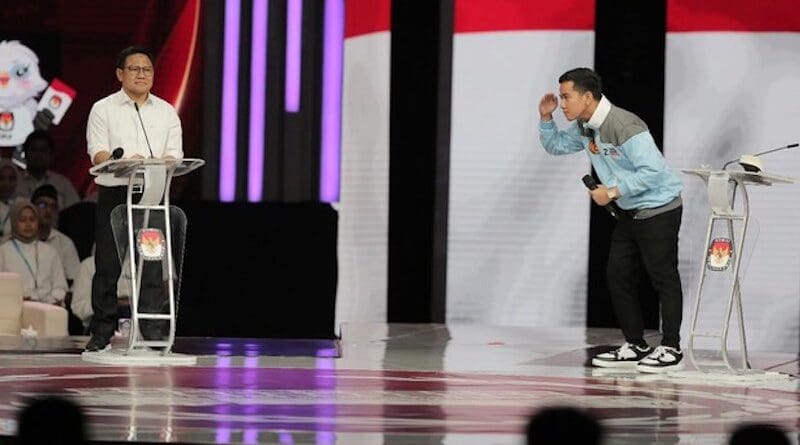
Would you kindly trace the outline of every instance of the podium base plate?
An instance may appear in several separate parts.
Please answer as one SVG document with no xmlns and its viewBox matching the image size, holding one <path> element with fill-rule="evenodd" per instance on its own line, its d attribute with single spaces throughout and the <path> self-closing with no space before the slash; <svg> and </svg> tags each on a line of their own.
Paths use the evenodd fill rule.
<svg viewBox="0 0 800 445">
<path fill-rule="evenodd" d="M 94 363 L 112 365 L 137 366 L 193 366 L 197 364 L 197 357 L 192 355 L 173 353 L 164 354 L 160 351 L 135 349 L 126 352 L 126 348 L 114 348 L 103 351 L 93 352 L 84 351 L 81 356 L 83 361 Z"/>
</svg>

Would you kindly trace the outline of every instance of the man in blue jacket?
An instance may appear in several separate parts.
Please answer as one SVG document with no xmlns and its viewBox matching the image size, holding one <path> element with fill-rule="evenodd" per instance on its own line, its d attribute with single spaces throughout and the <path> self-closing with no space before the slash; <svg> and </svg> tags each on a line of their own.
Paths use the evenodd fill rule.
<svg viewBox="0 0 800 445">
<path fill-rule="evenodd" d="M 560 107 L 567 120 L 576 121 L 565 130 L 559 130 L 551 115 L 559 105 L 556 95 L 549 93 L 542 98 L 539 107 L 541 120 L 539 125 L 540 141 L 547 153 L 559 155 L 585 151 L 601 182 L 590 194 L 596 205 L 605 206 L 613 202 L 618 209 L 618 220 L 612 236 L 607 268 L 607 274 L 611 299 L 626 342 L 615 350 L 595 356 L 592 362 L 597 367 L 629 367 L 644 372 L 663 372 L 682 368 L 679 333 L 682 316 L 682 288 L 677 266 L 678 236 L 682 216 L 681 182 L 666 164 L 645 123 L 634 114 L 612 104 L 602 93 L 600 76 L 589 68 L 577 68 L 564 73 L 559 79 Z M 643 266 L 660 299 L 663 338 L 660 346 L 652 349 L 643 338 L 643 323 L 638 292 L 640 271 Z"/>
</svg>

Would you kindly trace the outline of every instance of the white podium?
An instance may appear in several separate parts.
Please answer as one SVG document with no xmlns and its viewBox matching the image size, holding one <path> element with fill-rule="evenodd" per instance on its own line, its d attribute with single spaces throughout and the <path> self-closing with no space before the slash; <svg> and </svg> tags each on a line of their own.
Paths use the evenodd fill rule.
<svg viewBox="0 0 800 445">
<path fill-rule="evenodd" d="M 170 205 L 169 198 L 172 178 L 187 174 L 205 164 L 204 160 L 196 159 L 164 160 L 159 159 L 123 159 L 107 161 L 92 168 L 89 172 L 94 175 L 111 175 L 128 180 L 126 204 L 115 207 L 111 215 L 111 224 L 121 265 L 128 264 L 130 268 L 131 284 L 131 314 L 130 327 L 126 347 L 96 352 L 83 352 L 83 360 L 97 363 L 121 365 L 195 365 L 197 357 L 176 353 L 171 351 L 175 338 L 177 311 L 185 238 L 186 216 L 178 207 Z M 163 333 L 158 339 L 146 338 L 147 331 Z M 168 323 L 168 330 L 161 329 Z M 140 195 L 139 200 L 134 202 L 135 197 Z"/>
<path fill-rule="evenodd" d="M 747 192 L 747 185 L 770 186 L 774 184 L 796 182 L 793 178 L 760 172 L 736 171 L 724 171 L 702 168 L 700 169 L 682 169 L 684 173 L 695 175 L 706 181 L 711 210 L 705 242 L 699 282 L 693 310 L 688 342 L 688 356 L 692 364 L 700 371 L 707 372 L 714 369 L 741 374 L 752 372 L 748 356 L 739 275 L 745 238 L 749 220 L 749 198 Z M 728 267 L 732 268 L 730 287 L 721 331 L 698 331 L 704 285 L 709 270 L 727 271 Z M 695 338 L 720 338 L 721 360 L 698 361 L 695 354 Z M 739 327 L 739 346 L 741 354 L 741 362 L 737 365 L 731 363 L 727 342 L 730 330 L 730 323 L 735 308 Z M 712 236 L 714 225 L 718 221 L 726 222 L 728 237 L 712 243 Z M 741 191 L 741 208 L 738 212 L 734 210 L 737 188 Z M 741 230 L 734 231 L 734 221 L 741 221 Z"/>
</svg>

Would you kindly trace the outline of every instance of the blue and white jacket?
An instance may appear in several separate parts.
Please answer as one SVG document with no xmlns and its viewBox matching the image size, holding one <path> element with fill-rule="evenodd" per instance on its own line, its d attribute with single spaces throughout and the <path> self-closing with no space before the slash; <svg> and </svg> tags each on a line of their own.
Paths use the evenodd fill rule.
<svg viewBox="0 0 800 445">
<path fill-rule="evenodd" d="M 559 130 L 554 121 L 540 122 L 539 128 L 541 144 L 548 153 L 556 155 L 569 154 L 585 150 L 601 182 L 609 188 L 616 186 L 621 194 L 617 202 L 620 208 L 627 210 L 653 208 L 664 205 L 678 197 L 682 188 L 682 183 L 675 174 L 667 165 L 663 156 L 658 149 L 645 123 L 633 113 L 613 105 L 604 95 L 589 121 L 585 122 L 578 120 L 565 130 Z"/>
</svg>

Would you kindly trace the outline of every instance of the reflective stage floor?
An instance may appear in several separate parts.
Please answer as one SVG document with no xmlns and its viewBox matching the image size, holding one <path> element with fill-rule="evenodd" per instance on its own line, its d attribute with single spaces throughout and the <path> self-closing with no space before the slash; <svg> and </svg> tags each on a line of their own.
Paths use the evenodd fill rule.
<svg viewBox="0 0 800 445">
<path fill-rule="evenodd" d="M 753 367 L 772 371 L 770 378 L 736 379 L 688 371 L 669 376 L 648 376 L 629 371 L 603 371 L 586 367 L 591 355 L 621 340 L 616 330 L 567 328 L 559 329 L 496 328 L 465 325 L 343 325 L 341 341 L 206 339 L 180 339 L 175 350 L 199 355 L 198 365 L 190 367 L 127 367 L 94 365 L 82 361 L 79 352 L 87 338 L 25 340 L 17 337 L 0 338 L 0 435 L 11 436 L 17 428 L 14 420 L 26 397 L 45 393 L 66 394 L 81 404 L 90 418 L 91 440 L 101 442 L 127 442 L 322 444 L 370 445 L 375 444 L 522 444 L 526 417 L 536 408 L 552 405 L 568 405 L 586 408 L 604 422 L 609 444 L 673 443 L 722 444 L 733 426 L 745 421 L 769 420 L 789 430 L 797 444 L 800 413 L 797 355 L 752 353 Z M 655 345 L 657 336 L 647 337 Z"/>
</svg>

